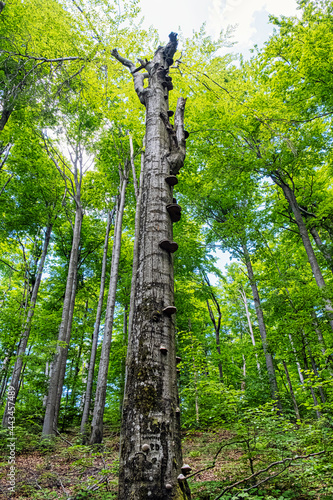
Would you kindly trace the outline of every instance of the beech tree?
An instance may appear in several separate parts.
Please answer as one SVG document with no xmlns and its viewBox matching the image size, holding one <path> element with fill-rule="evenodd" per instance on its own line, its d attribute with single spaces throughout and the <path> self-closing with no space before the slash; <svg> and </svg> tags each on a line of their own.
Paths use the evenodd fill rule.
<svg viewBox="0 0 333 500">
<path fill-rule="evenodd" d="M 168 45 L 157 48 L 152 61 L 140 60 L 140 67 L 136 68 L 135 64 L 119 55 L 117 50 L 113 50 L 114 57 L 131 71 L 139 101 L 146 107 L 146 128 L 139 226 L 137 234 L 137 264 L 132 307 L 132 320 L 129 332 L 125 391 L 123 405 L 121 437 L 119 489 L 119 500 L 152 498 L 156 499 L 177 498 L 189 498 L 190 494 L 182 468 L 182 460 L 180 436 L 180 414 L 177 385 L 174 320 L 173 261 L 172 254 L 179 248 L 172 236 L 172 223 L 180 219 L 180 208 L 173 200 L 173 186 L 178 181 L 176 176 L 183 164 L 185 156 L 185 141 L 184 120 L 185 98 L 178 98 L 173 127 L 168 118 L 174 114 L 169 108 L 168 95 L 173 86 L 169 72 L 177 46 L 177 35 L 170 32 Z M 148 86 L 144 87 L 144 78 L 148 78 Z M 139 73 L 144 68 L 146 73 Z"/>
</svg>

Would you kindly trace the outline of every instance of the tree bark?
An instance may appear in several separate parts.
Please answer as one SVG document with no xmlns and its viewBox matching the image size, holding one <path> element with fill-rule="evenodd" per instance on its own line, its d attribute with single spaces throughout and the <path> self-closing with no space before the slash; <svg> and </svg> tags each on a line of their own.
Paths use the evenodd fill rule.
<svg viewBox="0 0 333 500">
<path fill-rule="evenodd" d="M 173 305 L 174 298 L 173 283 L 173 264 L 172 253 L 177 247 L 172 242 L 172 221 L 165 206 L 173 202 L 172 190 L 165 179 L 169 176 L 177 174 L 183 163 L 185 155 L 185 135 L 183 125 L 185 99 L 178 100 L 175 118 L 175 128 L 170 124 L 168 116 L 168 91 L 172 86 L 168 71 L 177 46 L 176 36 L 172 32 L 168 46 L 158 48 L 152 62 L 140 61 L 148 72 L 149 84 L 147 88 L 143 87 L 143 76 L 136 72 L 134 64 L 122 58 L 113 50 L 113 55 L 131 70 L 134 78 L 134 85 L 140 100 L 146 107 L 146 142 L 140 214 L 140 238 L 138 244 L 138 262 L 135 281 L 134 306 L 128 349 L 121 435 L 119 490 L 119 500 L 161 500 L 172 498 L 183 499 L 191 497 L 184 477 L 180 476 L 182 463 L 180 436 L 180 411 L 178 407 L 174 321 L 168 307 Z"/>
<path fill-rule="evenodd" d="M 76 296 L 73 293 L 73 286 L 76 282 L 79 247 L 82 223 L 83 212 L 78 198 L 76 206 L 75 222 L 74 227 L 71 253 L 68 271 L 65 295 L 61 322 L 59 330 L 57 352 L 53 364 L 50 378 L 48 395 L 42 433 L 43 437 L 47 437 L 53 435 L 55 431 L 54 427 L 55 423 L 54 419 L 59 410 L 59 386 L 62 391 L 63 377 L 61 381 L 62 373 L 62 367 L 67 354 L 69 340 L 68 329 L 68 325 L 71 325 L 72 317 L 70 319 L 70 314 L 73 298 Z"/>
<path fill-rule="evenodd" d="M 276 378 L 275 370 L 272 356 L 267 347 L 267 336 L 263 313 L 260 302 L 259 294 L 256 282 L 254 276 L 250 255 L 245 244 L 243 244 L 242 247 L 244 255 L 252 292 L 253 296 L 254 302 L 258 323 L 261 339 L 266 361 L 266 364 L 270 387 L 271 394 L 272 398 L 276 400 L 279 408 L 281 407 L 278 396 L 278 388 Z"/>
<path fill-rule="evenodd" d="M 34 313 L 39 289 L 50 240 L 52 229 L 52 223 L 46 228 L 42 252 L 39 263 L 36 279 L 33 288 L 30 305 L 25 323 L 25 326 L 18 346 L 17 355 L 13 370 L 10 384 L 14 389 L 14 399 L 11 399 L 11 409 L 15 405 L 19 390 L 19 385 L 23 364 L 23 358 L 25 354 L 31 329 L 32 320 Z M 7 402 L 3 417 L 2 424 L 4 428 L 8 428 L 8 400 Z"/>
<path fill-rule="evenodd" d="M 128 180 L 127 176 L 128 172 L 126 172 L 121 182 L 121 191 L 119 200 L 119 204 L 114 231 L 114 238 L 110 276 L 110 280 L 106 312 L 104 334 L 100 360 L 93 415 L 92 423 L 91 427 L 90 444 L 101 443 L 103 438 L 103 420 L 106 396 L 107 382 L 112 335 L 117 285 L 122 233 L 122 223 L 125 204 L 125 197 Z"/>
<path fill-rule="evenodd" d="M 94 372 L 97 349 L 98 339 L 103 303 L 105 286 L 106 272 L 107 256 L 110 230 L 115 208 L 111 213 L 109 210 L 107 217 L 107 224 L 104 244 L 102 264 L 100 288 L 99 298 L 97 308 L 94 330 L 92 340 L 92 344 L 88 372 L 87 382 L 84 400 L 84 405 L 81 422 L 80 431 L 83 436 L 84 443 L 87 439 L 88 429 L 87 429 L 93 384 Z"/>
</svg>

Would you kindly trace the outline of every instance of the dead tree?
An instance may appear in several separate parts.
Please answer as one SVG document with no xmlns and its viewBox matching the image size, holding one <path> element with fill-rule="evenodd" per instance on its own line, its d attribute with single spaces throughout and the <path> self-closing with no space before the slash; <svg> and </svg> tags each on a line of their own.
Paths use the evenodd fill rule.
<svg viewBox="0 0 333 500">
<path fill-rule="evenodd" d="M 172 81 L 169 72 L 177 46 L 177 35 L 171 32 L 167 46 L 157 48 L 152 61 L 140 60 L 140 67 L 136 68 L 134 63 L 120 56 L 116 50 L 112 51 L 113 56 L 131 71 L 134 81 L 134 86 L 141 103 L 146 106 L 146 129 L 140 209 L 140 225 L 137 232 L 137 267 L 135 277 L 135 291 L 132 296 L 132 314 L 126 368 L 126 379 L 122 419 L 119 488 L 119 500 L 168 499 L 190 499 L 190 493 L 183 473 L 180 436 L 180 415 L 177 388 L 175 345 L 173 271 L 173 254 L 179 246 L 173 241 L 172 223 L 180 219 L 180 208 L 174 200 L 172 186 L 178 182 L 176 176 L 183 164 L 185 156 L 185 134 L 183 122 L 184 118 L 185 99 L 178 98 L 173 127 L 168 118 L 174 114 L 168 107 L 168 94 L 172 87 Z M 144 87 L 144 78 L 148 78 L 148 86 Z M 140 73 L 140 69 L 145 69 L 145 73 Z"/>
</svg>

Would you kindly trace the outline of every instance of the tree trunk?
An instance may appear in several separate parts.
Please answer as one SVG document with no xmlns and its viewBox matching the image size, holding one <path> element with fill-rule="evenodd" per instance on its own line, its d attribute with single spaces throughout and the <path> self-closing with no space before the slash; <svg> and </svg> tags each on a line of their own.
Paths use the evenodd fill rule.
<svg viewBox="0 0 333 500">
<path fill-rule="evenodd" d="M 242 354 L 243 364 L 243 379 L 241 383 L 241 390 L 244 391 L 245 391 L 246 385 L 246 359 L 244 355 L 245 354 Z"/>
<path fill-rule="evenodd" d="M 77 274 L 76 272 L 73 283 L 71 299 L 67 326 L 66 335 L 63 341 L 64 343 L 64 349 L 62 353 L 62 357 L 58 381 L 58 387 L 55 408 L 54 419 L 54 423 L 53 425 L 54 429 L 57 429 L 59 415 L 63 390 L 63 387 L 66 373 L 67 361 L 69 346 L 71 335 L 72 323 L 74 311 L 77 285 Z"/>
<path fill-rule="evenodd" d="M 246 315 L 248 323 L 252 344 L 255 348 L 256 344 L 255 339 L 253 331 L 251 319 L 250 314 L 248 307 L 246 294 L 244 288 L 240 289 L 240 294 L 243 301 L 246 313 Z M 261 374 L 261 368 L 259 360 L 258 355 L 259 354 L 255 353 L 257 365 L 257 367 L 259 375 Z"/>
<path fill-rule="evenodd" d="M 318 409 L 318 402 L 316 397 L 315 392 L 311 384 L 309 384 L 309 386 L 312 398 L 314 403 L 314 407 L 316 414 L 317 418 L 320 419 L 321 415 L 320 411 Z M 305 351 L 305 347 L 304 345 L 303 352 L 304 367 L 306 371 L 307 373 L 309 370 L 306 353 Z M 305 378 L 307 378 L 308 377 L 306 373 Z"/>
<path fill-rule="evenodd" d="M 50 378 L 48 395 L 42 433 L 43 437 L 47 437 L 53 435 L 55 431 L 54 426 L 54 419 L 55 415 L 59 410 L 58 406 L 59 398 L 58 393 L 60 385 L 62 390 L 63 379 L 61 380 L 63 361 L 66 357 L 69 342 L 68 329 L 68 324 L 71 324 L 72 318 L 69 317 L 71 309 L 72 301 L 75 296 L 73 293 L 73 286 L 76 282 L 78 258 L 83 212 L 78 198 L 77 202 L 71 252 L 67 278 L 66 288 L 61 322 L 59 330 L 57 350 Z"/>
<path fill-rule="evenodd" d="M 207 305 L 210 317 L 215 331 L 216 349 L 218 353 L 219 357 L 218 365 L 220 382 L 223 383 L 223 372 L 221 359 L 220 338 L 220 332 L 222 315 L 220 307 L 218 302 L 211 288 L 210 289 L 210 294 L 218 314 L 217 323 L 212 309 L 209 303 L 209 301 L 207 298 Z M 205 280 L 209 287 L 211 287 L 208 278 L 209 277 L 205 277 Z"/>
<path fill-rule="evenodd" d="M 267 337 L 266 328 L 262 311 L 260 301 L 257 285 L 255 280 L 249 253 L 245 244 L 242 245 L 249 278 L 254 301 L 258 324 L 264 352 L 265 355 L 267 371 L 270 385 L 271 394 L 272 398 L 276 400 L 279 408 L 281 407 L 278 396 L 278 388 L 277 384 L 275 371 L 274 367 L 273 358 L 267 347 Z"/>
<path fill-rule="evenodd" d="M 291 381 L 286 363 L 283 359 L 282 361 L 283 365 L 290 392 L 294 408 L 295 413 L 298 420 L 301 420 L 299 410 L 295 396 L 291 382 Z"/>
<path fill-rule="evenodd" d="M 130 339 L 133 318 L 134 306 L 134 301 L 136 284 L 136 280 L 138 263 L 138 252 L 140 237 L 140 220 L 141 208 L 142 186 L 143 182 L 144 162 L 144 155 L 142 152 L 141 157 L 141 165 L 140 178 L 138 192 L 138 196 L 136 200 L 135 226 L 135 236 L 133 254 L 132 277 L 131 284 L 130 307 L 129 311 L 128 332 L 128 339 Z M 145 142 L 144 144 L 144 150 L 145 148 Z"/>
<path fill-rule="evenodd" d="M 40 259 L 36 278 L 33 289 L 29 308 L 25 324 L 24 330 L 21 337 L 17 352 L 17 355 L 13 370 L 10 384 L 14 389 L 14 399 L 11 400 L 11 409 L 15 405 L 19 390 L 19 382 L 21 375 L 23 364 L 23 358 L 25 354 L 28 341 L 31 329 L 32 320 L 34 313 L 39 288 L 41 281 L 46 257 L 52 230 L 52 224 L 46 228 L 42 253 Z M 8 400 L 7 402 L 2 422 L 3 427 L 8 428 Z"/>
<path fill-rule="evenodd" d="M 310 238 L 294 193 L 287 183 L 284 182 L 278 174 L 278 176 L 272 175 L 272 179 L 282 188 L 285 197 L 288 202 L 293 213 L 300 233 L 304 247 L 306 251 L 311 268 L 317 285 L 320 289 L 324 289 L 326 285 L 320 269 L 313 249 L 311 243 Z M 331 301 L 328 299 L 324 299 L 326 312 L 327 310 L 330 325 L 333 331 L 333 307 Z"/>
<path fill-rule="evenodd" d="M 109 236 L 113 217 L 115 209 L 111 213 L 109 210 L 107 217 L 107 224 L 104 245 L 102 265 L 101 276 L 99 299 L 98 302 L 94 330 L 92 340 L 92 344 L 88 372 L 86 390 L 84 398 L 84 405 L 81 422 L 80 431 L 83 436 L 84 443 L 86 440 L 88 432 L 88 427 L 87 429 L 90 408 L 94 374 L 95 363 L 97 350 L 98 339 L 103 303 L 105 286 L 107 255 L 109 240 Z"/>
<path fill-rule="evenodd" d="M 172 240 L 172 220 L 165 206 L 173 202 L 172 189 L 166 180 L 169 176 L 177 174 L 183 163 L 185 155 L 185 135 L 183 125 L 185 102 L 181 97 L 178 101 L 175 117 L 175 130 L 170 123 L 168 116 L 168 91 L 172 86 L 168 71 L 177 46 L 176 36 L 172 32 L 168 46 L 158 48 L 151 63 L 142 62 L 148 72 L 149 86 L 143 89 L 143 76 L 136 72 L 134 64 L 120 57 L 116 51 L 112 53 L 120 62 L 129 67 L 134 77 L 134 85 L 141 102 L 146 105 L 146 142 L 140 215 L 140 238 L 138 244 L 138 260 L 134 298 L 134 308 L 129 339 L 121 437 L 119 486 L 119 500 L 146 500 L 150 498 L 157 500 L 190 498 L 188 486 L 181 472 L 182 461 L 180 437 L 180 411 L 178 407 L 174 321 L 171 314 L 174 299 L 172 254 L 178 247 Z"/>
<path fill-rule="evenodd" d="M 333 261 L 331 253 L 328 251 L 327 247 L 323 243 L 320 237 L 316 228 L 312 227 L 310 230 L 310 232 L 319 250 L 320 250 L 324 257 L 332 273 L 333 273 Z"/>
<path fill-rule="evenodd" d="M 106 312 L 104 334 L 100 360 L 93 415 L 92 423 L 91 427 L 90 444 L 101 443 L 103 438 L 103 419 L 105 406 L 109 360 L 111 345 L 116 295 L 120 254 L 121 249 L 122 227 L 122 223 L 125 204 L 125 196 L 128 179 L 124 176 L 121 183 L 121 190 L 114 232 L 114 238 L 110 276 L 110 280 Z"/>
</svg>

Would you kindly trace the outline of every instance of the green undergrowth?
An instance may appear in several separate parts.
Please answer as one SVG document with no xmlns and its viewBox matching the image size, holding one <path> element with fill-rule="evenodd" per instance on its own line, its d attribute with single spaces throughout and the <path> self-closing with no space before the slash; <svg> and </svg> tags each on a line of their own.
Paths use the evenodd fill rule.
<svg viewBox="0 0 333 500">
<path fill-rule="evenodd" d="M 218 498 L 224 500 L 248 499 L 257 500 L 333 500 L 333 427 L 331 419 L 326 417 L 316 421 L 291 422 L 278 414 L 272 405 L 264 405 L 258 409 L 244 409 L 236 422 L 213 428 L 183 430 L 183 450 L 184 462 L 190 465 L 195 475 L 189 479 L 193 500 L 214 500 Z M 9 468 L 7 463 L 6 432 L 2 431 L 0 446 L 0 476 L 1 498 L 30 499 L 35 500 L 71 498 L 77 500 L 92 498 L 99 500 L 116 500 L 119 468 L 119 435 L 110 427 L 106 427 L 104 445 L 88 446 L 82 444 L 78 429 L 74 428 L 48 442 L 40 442 L 38 429 L 20 424 L 17 428 L 16 485 L 14 494 L 9 495 L 6 487 Z"/>
</svg>

